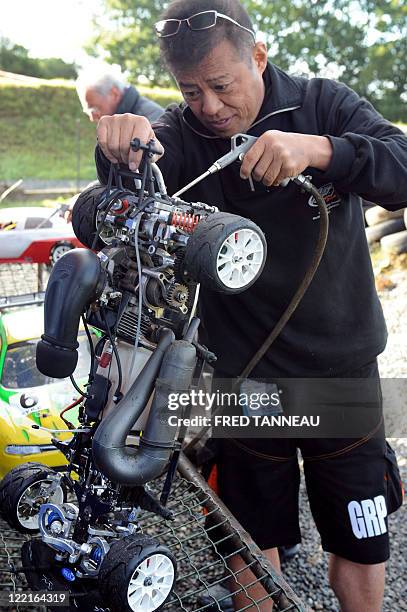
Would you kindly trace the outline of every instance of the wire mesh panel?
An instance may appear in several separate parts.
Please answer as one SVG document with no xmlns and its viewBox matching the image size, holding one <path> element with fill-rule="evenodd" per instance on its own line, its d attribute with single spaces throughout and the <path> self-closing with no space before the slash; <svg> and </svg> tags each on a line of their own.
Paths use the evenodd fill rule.
<svg viewBox="0 0 407 612">
<path fill-rule="evenodd" d="M 277 573 L 247 533 L 213 492 L 184 455 L 182 455 L 179 464 L 179 471 L 181 476 L 176 483 L 177 493 L 172 500 L 179 504 L 178 511 L 190 526 L 190 538 L 178 544 L 183 552 L 179 557 L 187 561 L 186 579 L 192 578 L 195 590 L 188 591 L 181 571 L 174 593 L 174 601 L 167 605 L 179 604 L 173 610 L 202 611 L 222 610 L 233 611 L 271 609 L 271 602 L 274 602 L 273 610 L 306 610 L 304 606 L 281 575 Z M 246 603 L 239 607 L 233 609 L 230 593 L 234 595 L 240 594 Z M 253 587 L 259 583 L 263 586 L 261 596 L 253 597 Z M 238 571 L 233 570 L 237 560 L 241 560 Z M 185 491 L 180 494 L 179 487 Z"/>
<path fill-rule="evenodd" d="M 19 592 L 28 588 L 24 575 L 13 571 L 17 569 L 21 566 L 20 553 L 21 547 L 23 543 L 28 537 L 13 531 L 4 521 L 0 520 L 0 592 L 11 591 Z M 0 606 L 0 610 L 15 610 L 19 612 L 25 612 L 26 608 L 22 606 L 13 608 Z M 36 607 L 30 607 L 31 612 L 42 612 L 46 608 Z"/>
<path fill-rule="evenodd" d="M 49 272 L 44 264 L 26 264 L 15 263 L 11 264 L 0 264 L 0 296 L 12 296 L 35 292 L 44 290 L 49 276 Z"/>
<path fill-rule="evenodd" d="M 188 612 L 242 612 L 246 610 L 270 610 L 273 601 L 273 610 L 287 611 L 305 611 L 305 607 L 296 596 L 280 574 L 276 573 L 270 563 L 218 498 L 214 495 L 189 461 L 182 455 L 179 466 L 180 475 L 176 477 L 168 505 L 173 514 L 173 520 L 166 520 L 153 514 L 144 512 L 139 516 L 139 525 L 143 533 L 154 537 L 171 550 L 177 561 L 177 581 L 169 600 L 163 609 L 167 612 L 183 611 Z M 5 523 L 0 523 L 0 590 L 23 590 L 28 588 L 21 570 L 20 549 L 27 537 L 11 531 Z M 241 607 L 234 608 L 231 595 L 240 594 L 246 603 Z M 263 586 L 262 595 L 254 597 L 252 588 L 259 583 Z M 162 487 L 162 479 L 150 484 L 152 490 L 158 493 Z M 239 557 L 244 561 L 237 571 L 232 570 L 233 560 Z M 25 608 L 20 605 L 19 610 L 24 612 Z M 8 570 L 15 568 L 15 575 Z M 37 612 L 45 609 L 38 607 Z M 30 607 L 31 612 L 36 608 Z"/>
</svg>

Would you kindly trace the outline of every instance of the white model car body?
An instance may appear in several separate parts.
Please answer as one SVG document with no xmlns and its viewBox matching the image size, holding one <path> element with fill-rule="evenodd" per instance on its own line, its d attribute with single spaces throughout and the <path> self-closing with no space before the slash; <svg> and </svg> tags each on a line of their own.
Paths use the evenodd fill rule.
<svg viewBox="0 0 407 612">
<path fill-rule="evenodd" d="M 77 246 L 82 246 L 73 231 L 71 223 L 67 223 L 58 213 L 61 208 L 27 207 L 5 208 L 0 210 L 0 263 L 53 263 L 67 251 Z"/>
</svg>

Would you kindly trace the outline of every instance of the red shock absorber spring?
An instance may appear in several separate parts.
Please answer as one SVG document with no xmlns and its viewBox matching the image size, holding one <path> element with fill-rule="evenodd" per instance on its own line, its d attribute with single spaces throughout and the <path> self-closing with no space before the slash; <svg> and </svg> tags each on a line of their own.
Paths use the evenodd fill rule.
<svg viewBox="0 0 407 612">
<path fill-rule="evenodd" d="M 189 233 L 192 233 L 199 222 L 199 216 L 188 213 L 174 212 L 172 216 L 171 223 L 172 225 L 185 231 Z"/>
</svg>

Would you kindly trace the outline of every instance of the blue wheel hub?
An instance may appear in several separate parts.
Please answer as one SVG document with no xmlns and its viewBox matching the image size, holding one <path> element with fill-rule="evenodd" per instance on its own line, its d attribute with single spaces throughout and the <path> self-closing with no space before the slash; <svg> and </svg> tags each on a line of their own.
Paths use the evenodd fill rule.
<svg viewBox="0 0 407 612">
<path fill-rule="evenodd" d="M 48 523 L 47 523 L 49 528 L 55 520 L 57 520 L 61 522 L 61 516 L 58 512 L 54 511 L 51 511 L 47 518 Z"/>
<path fill-rule="evenodd" d="M 75 581 L 76 577 L 74 573 L 70 568 L 65 567 L 61 569 L 62 576 L 68 581 L 71 582 Z"/>
<path fill-rule="evenodd" d="M 99 565 L 102 559 L 103 552 L 101 548 L 99 546 L 95 546 L 97 547 L 93 548 L 90 554 L 90 559 L 96 563 L 98 565 Z"/>
</svg>

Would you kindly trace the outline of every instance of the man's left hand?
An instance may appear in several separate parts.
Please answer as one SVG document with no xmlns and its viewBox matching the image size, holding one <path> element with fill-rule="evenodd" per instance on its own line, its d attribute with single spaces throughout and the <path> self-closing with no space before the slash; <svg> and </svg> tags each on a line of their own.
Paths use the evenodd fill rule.
<svg viewBox="0 0 407 612">
<path fill-rule="evenodd" d="M 332 157 L 332 145 L 327 137 L 285 132 L 274 130 L 269 130 L 262 134 L 246 154 L 243 160 L 240 172 L 241 177 L 247 179 L 251 173 L 254 180 L 261 182 L 267 186 L 278 185 L 287 178 L 296 176 L 301 173 L 308 167 L 324 170 L 328 167 Z"/>
</svg>

